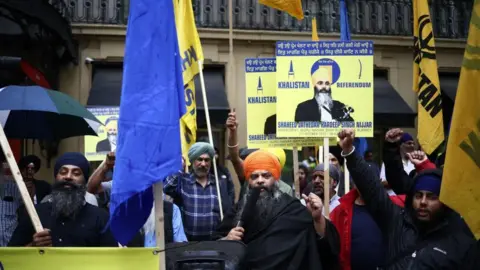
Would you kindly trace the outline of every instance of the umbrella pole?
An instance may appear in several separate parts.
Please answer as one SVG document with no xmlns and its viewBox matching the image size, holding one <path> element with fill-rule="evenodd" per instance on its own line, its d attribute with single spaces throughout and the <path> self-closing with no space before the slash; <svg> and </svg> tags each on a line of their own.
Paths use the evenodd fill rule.
<svg viewBox="0 0 480 270">
<path fill-rule="evenodd" d="M 18 187 L 27 211 L 29 215 L 35 230 L 37 233 L 43 231 L 43 227 L 36 211 L 32 200 L 27 189 L 25 184 L 23 180 L 16 161 L 13 154 L 4 131 L 3 127 L 0 123 L 0 144 L 4 154 L 8 163 L 14 179 Z"/>
</svg>

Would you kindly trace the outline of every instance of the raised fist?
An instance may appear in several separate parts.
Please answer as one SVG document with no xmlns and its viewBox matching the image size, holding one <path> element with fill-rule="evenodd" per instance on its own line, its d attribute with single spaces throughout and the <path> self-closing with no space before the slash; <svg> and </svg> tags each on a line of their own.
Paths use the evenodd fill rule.
<svg viewBox="0 0 480 270">
<path fill-rule="evenodd" d="M 406 154 L 409 159 L 414 165 L 418 165 L 427 160 L 427 158 L 426 154 L 422 151 L 412 151 L 414 152 L 406 153 Z"/>
<path fill-rule="evenodd" d="M 229 112 L 228 117 L 226 123 L 226 127 L 231 131 L 236 131 L 237 127 L 238 127 L 238 123 L 236 119 L 236 114 L 235 109 L 231 109 L 230 114 Z"/>
<path fill-rule="evenodd" d="M 402 129 L 398 128 L 393 128 L 388 131 L 385 136 L 385 141 L 392 143 L 396 143 L 400 141 L 403 134 L 404 133 Z"/>
<path fill-rule="evenodd" d="M 340 147 L 341 147 L 344 154 L 350 153 L 353 149 L 353 144 L 355 136 L 355 132 L 354 129 L 349 128 L 341 130 L 338 134 L 339 142 Z"/>
</svg>

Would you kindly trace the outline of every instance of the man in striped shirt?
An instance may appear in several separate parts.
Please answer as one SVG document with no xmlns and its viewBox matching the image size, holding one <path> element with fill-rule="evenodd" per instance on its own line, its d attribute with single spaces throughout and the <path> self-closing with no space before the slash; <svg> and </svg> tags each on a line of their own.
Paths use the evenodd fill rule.
<svg viewBox="0 0 480 270">
<path fill-rule="evenodd" d="M 17 212 L 18 208 L 22 205 L 22 199 L 19 191 L 14 180 L 9 171 L 8 165 L 3 155 L 3 153 L 0 149 L 0 247 L 8 246 L 7 245 L 17 225 Z"/>
</svg>

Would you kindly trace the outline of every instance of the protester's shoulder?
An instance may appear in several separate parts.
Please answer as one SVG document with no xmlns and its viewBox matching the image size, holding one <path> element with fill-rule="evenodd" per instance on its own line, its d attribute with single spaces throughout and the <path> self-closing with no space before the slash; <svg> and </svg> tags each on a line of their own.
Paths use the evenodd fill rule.
<svg viewBox="0 0 480 270">
<path fill-rule="evenodd" d="M 109 214 L 108 211 L 102 208 L 86 203 L 84 207 L 84 211 L 88 213 L 89 216 L 95 216 L 104 219 L 104 218 L 108 219 L 109 218 Z"/>
<path fill-rule="evenodd" d="M 51 184 L 44 180 L 37 180 L 36 179 L 35 184 L 37 188 L 39 187 L 45 189 L 51 189 Z"/>
</svg>

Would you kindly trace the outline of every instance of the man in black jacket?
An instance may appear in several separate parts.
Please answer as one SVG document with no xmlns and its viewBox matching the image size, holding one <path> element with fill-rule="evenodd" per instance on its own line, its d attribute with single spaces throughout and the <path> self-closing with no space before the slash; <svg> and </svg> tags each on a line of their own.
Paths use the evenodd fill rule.
<svg viewBox="0 0 480 270">
<path fill-rule="evenodd" d="M 381 184 L 378 176 L 362 158 L 358 156 L 353 145 L 354 135 L 354 129 L 346 129 L 339 132 L 340 145 L 342 149 L 342 156 L 346 158 L 348 168 L 359 192 L 363 195 L 367 208 L 384 234 L 387 246 L 385 263 L 381 267 L 385 269 L 468 269 L 474 259 L 474 252 L 471 252 L 475 244 L 474 239 L 456 226 L 459 215 L 438 200 L 438 196 L 440 191 L 442 170 L 425 170 L 417 175 L 408 193 L 404 209 L 397 206 L 389 199 Z"/>
</svg>

